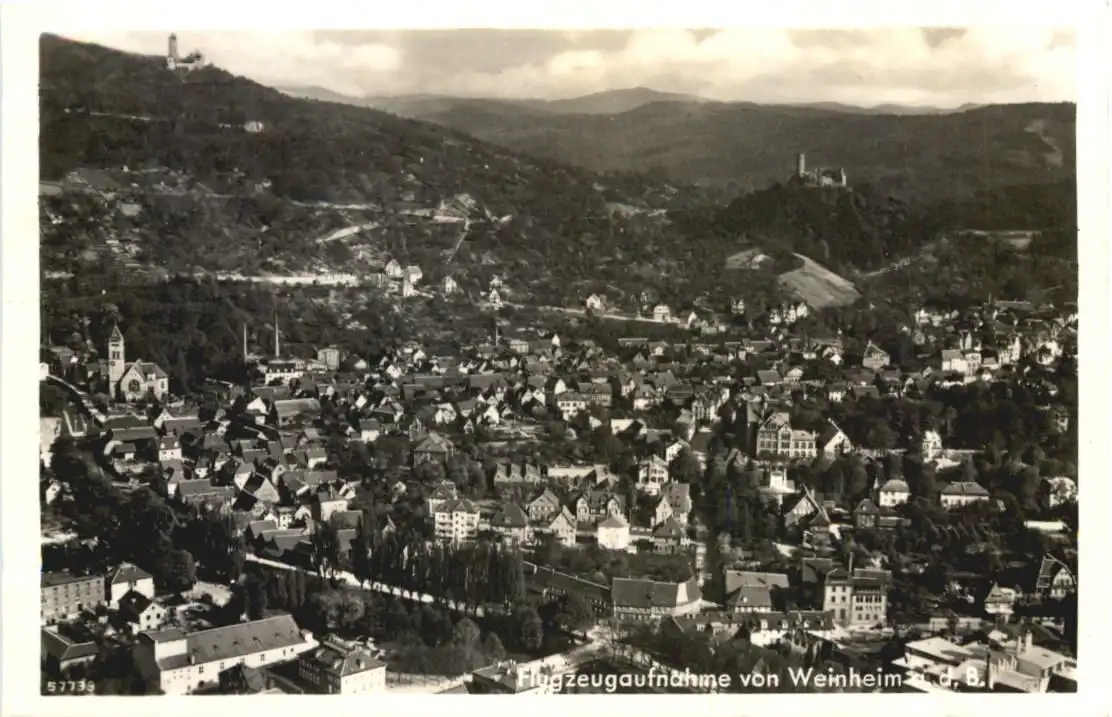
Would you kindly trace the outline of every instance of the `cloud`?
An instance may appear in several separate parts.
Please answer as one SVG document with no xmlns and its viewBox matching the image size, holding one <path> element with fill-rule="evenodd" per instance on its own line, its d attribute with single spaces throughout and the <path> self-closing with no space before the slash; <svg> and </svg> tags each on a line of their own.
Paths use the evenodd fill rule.
<svg viewBox="0 0 1112 717">
<path fill-rule="evenodd" d="M 904 103 L 954 106 L 969 102 L 1073 101 L 1076 96 L 1075 42 L 1071 31 L 1026 27 L 961 28 L 891 28 L 870 30 L 808 31 L 770 29 L 591 31 L 386 31 L 182 33 L 178 39 L 183 50 L 201 49 L 215 64 L 270 85 L 315 86 L 357 96 L 427 93 L 472 96 L 557 98 L 648 84 L 661 91 L 688 92 L 726 101 L 785 102 L 835 101 L 856 104 Z M 144 32 L 73 36 L 126 50 L 156 54 L 164 51 L 165 35 Z"/>
</svg>

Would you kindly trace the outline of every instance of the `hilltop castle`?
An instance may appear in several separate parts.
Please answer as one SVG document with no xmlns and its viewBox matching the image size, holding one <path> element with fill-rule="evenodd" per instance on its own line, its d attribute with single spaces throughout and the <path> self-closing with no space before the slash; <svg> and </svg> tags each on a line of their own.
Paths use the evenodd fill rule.
<svg viewBox="0 0 1112 717">
<path fill-rule="evenodd" d="M 206 66 L 206 63 L 202 54 L 198 51 L 194 51 L 183 58 L 179 56 L 176 34 L 170 34 L 168 42 L 168 50 L 166 58 L 167 68 L 170 70 L 176 70 L 191 71 Z"/>
<path fill-rule="evenodd" d="M 847 177 L 844 168 L 831 168 L 821 167 L 809 170 L 806 167 L 805 153 L 800 152 L 797 156 L 797 165 L 796 172 L 789 182 L 794 185 L 808 187 L 847 187 Z"/>
</svg>

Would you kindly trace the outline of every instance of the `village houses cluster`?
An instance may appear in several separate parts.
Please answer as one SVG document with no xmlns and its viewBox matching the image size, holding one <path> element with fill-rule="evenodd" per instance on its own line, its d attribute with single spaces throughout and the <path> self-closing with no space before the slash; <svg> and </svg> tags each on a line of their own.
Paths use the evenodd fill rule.
<svg viewBox="0 0 1112 717">
<path fill-rule="evenodd" d="M 744 630 L 758 645 L 883 626 L 888 619 L 891 572 L 878 566 L 841 565 L 832 548 L 841 530 L 897 528 L 911 492 L 903 479 L 887 479 L 854 505 L 844 505 L 788 478 L 794 464 L 851 455 L 874 461 L 889 451 L 852 438 L 830 418 L 809 426 L 793 422 L 792 396 L 801 393 L 835 403 L 882 397 L 926 396 L 931 389 L 1013 376 L 1021 359 L 1052 366 L 1076 340 L 1076 312 L 1054 312 L 1017 302 L 996 302 L 961 313 L 920 308 L 905 331 L 928 358 L 922 371 L 905 372 L 875 343 L 850 354 L 840 337 L 794 336 L 791 326 L 807 316 L 806 305 L 779 306 L 768 317 L 768 337 L 715 341 L 715 324 L 693 313 L 679 322 L 699 334 L 683 342 L 627 337 L 617 339 L 618 355 L 587 339 L 573 340 L 549 331 L 522 329 L 454 355 L 434 355 L 412 340 L 374 362 L 327 345 L 310 358 L 276 355 L 259 360 L 253 386 L 207 383 L 215 411 L 170 395 L 166 371 L 151 362 L 127 357 L 122 331 L 113 327 L 104 360 L 85 367 L 84 382 L 104 387 L 114 402 L 107 415 L 90 404 L 88 392 L 73 388 L 81 409 L 43 418 L 42 458 L 47 466 L 54 437 L 90 438 L 100 461 L 122 480 L 145 480 L 170 503 L 218 506 L 234 515 L 251 553 L 263 559 L 303 563 L 318 525 L 339 525 L 340 552 L 350 551 L 361 512 L 349 508 L 360 481 L 342 478 L 330 459 L 330 440 L 377 447 L 391 441 L 408 446 L 402 472 L 387 473 L 391 496 L 422 495 L 433 540 L 456 544 L 492 539 L 528 548 L 546 540 L 571 549 L 591 543 L 610 551 L 691 556 L 693 577 L 677 583 L 618 576 L 603 584 L 530 561 L 526 576 L 532 589 L 546 595 L 581 593 L 602 616 L 664 620 L 675 630 Z M 97 646 L 71 640 L 55 625 L 102 606 L 118 629 L 136 636 L 135 664 L 169 693 L 193 692 L 213 685 L 224 670 L 298 660 L 300 680 L 311 690 L 348 693 L 385 690 L 385 666 L 358 645 L 312 637 L 287 615 L 190 632 L 156 592 L 150 575 L 134 565 L 122 565 L 107 575 L 42 575 L 43 646 L 55 670 L 94 659 Z M 788 607 L 782 596 L 791 589 L 787 574 L 726 569 L 722 602 L 705 599 L 706 532 L 693 505 L 691 479 L 676 475 L 676 464 L 692 456 L 703 469 L 719 455 L 718 428 L 726 420 L 744 443 L 725 452 L 726 463 L 759 472 L 761 498 L 778 509 L 783 529 L 804 553 L 802 581 L 814 589 L 810 605 Z M 1051 676 L 1069 673 L 1070 661 L 999 636 L 981 651 L 941 647 L 935 637 L 908 651 L 908 669 L 925 681 L 968 660 L 981 660 L 999 682 L 1044 692 Z M 626 475 L 603 463 L 538 460 L 537 443 L 577 441 L 604 427 L 638 457 Z M 489 454 L 478 490 L 444 477 L 444 467 L 461 459 L 459 445 L 479 439 L 522 448 Z M 1048 555 L 1030 592 L 1059 596 L 1075 587 L 1069 567 Z M 962 453 L 948 448 L 937 430 L 926 430 L 918 444 L 899 446 L 943 467 L 960 465 Z M 992 498 L 976 481 L 953 479 L 942 487 L 938 499 L 947 510 Z M 68 348 L 53 348 L 42 363 L 43 377 L 73 387 L 78 357 Z M 1071 418 L 1048 383 L 1045 409 L 1063 431 Z M 1068 477 L 1046 477 L 1061 500 L 1076 500 L 1076 486 Z M 412 288 L 421 274 L 392 263 L 386 274 Z M 62 498 L 66 487 L 56 480 L 44 488 L 46 504 Z M 663 406 L 679 417 L 667 426 L 655 422 Z M 653 319 L 674 322 L 670 308 L 657 304 Z M 604 312 L 605 300 L 592 295 L 587 309 Z M 158 407 L 145 413 L 123 407 L 146 402 Z M 764 367 L 747 373 L 743 367 L 756 356 Z M 440 475 L 432 485 L 422 485 L 417 475 Z M 988 326 L 996 338 L 990 346 L 980 338 Z M 744 302 L 734 302 L 733 313 L 745 314 Z"/>
</svg>

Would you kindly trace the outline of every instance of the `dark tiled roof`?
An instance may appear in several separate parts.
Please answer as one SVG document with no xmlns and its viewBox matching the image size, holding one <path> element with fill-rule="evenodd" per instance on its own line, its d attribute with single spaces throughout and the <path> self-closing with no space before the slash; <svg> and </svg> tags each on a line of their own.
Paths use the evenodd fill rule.
<svg viewBox="0 0 1112 717">
<path fill-rule="evenodd" d="M 42 588 L 93 581 L 103 581 L 103 576 L 97 575 L 76 576 L 64 570 L 62 571 L 47 572 L 41 574 L 40 584 Z"/>
<path fill-rule="evenodd" d="M 197 632 L 185 636 L 187 644 L 185 653 L 168 657 L 157 662 L 161 669 L 172 669 L 183 666 L 192 660 L 194 664 L 204 664 L 237 658 L 250 654 L 294 646 L 304 643 L 304 638 L 290 614 L 282 614 L 259 620 Z"/>
<path fill-rule="evenodd" d="M 119 611 L 124 615 L 130 617 L 139 617 L 153 602 L 148 597 L 135 590 L 131 590 L 119 599 Z"/>
<path fill-rule="evenodd" d="M 140 568 L 129 563 L 123 563 L 110 575 L 109 584 L 120 584 L 131 583 L 149 579 L 153 581 L 153 576 Z"/>
<path fill-rule="evenodd" d="M 728 593 L 728 597 L 726 603 L 729 606 L 743 606 L 753 608 L 771 609 L 772 605 L 771 589 L 767 586 L 749 585 L 740 587 L 735 590 Z"/>
<path fill-rule="evenodd" d="M 742 587 L 760 587 L 785 589 L 789 587 L 789 580 L 787 574 L 777 573 L 757 572 L 730 570 L 725 570 L 724 575 L 725 591 L 727 596 Z"/>
<path fill-rule="evenodd" d="M 944 495 L 960 495 L 983 496 L 988 496 L 989 492 L 982 486 L 976 482 L 966 481 L 959 481 L 948 484 L 941 492 Z"/>
<path fill-rule="evenodd" d="M 517 504 L 509 503 L 502 506 L 501 510 L 497 513 L 492 521 L 492 525 L 508 528 L 522 528 L 527 527 L 529 523 L 527 515 L 524 512 Z"/>
<path fill-rule="evenodd" d="M 59 634 L 55 630 L 44 627 L 41 631 L 41 647 L 43 654 L 52 657 L 60 663 L 77 659 L 95 657 L 99 651 L 95 642 L 76 643 Z"/>
<path fill-rule="evenodd" d="M 686 587 L 687 602 L 696 601 L 701 596 L 697 580 L 693 578 L 685 583 L 666 583 L 643 579 L 621 578 L 614 578 L 611 591 L 614 606 L 639 608 L 662 607 L 676 607 L 679 603 L 682 587 Z"/>
<path fill-rule="evenodd" d="M 328 642 L 302 656 L 302 660 L 313 663 L 320 669 L 334 675 L 342 677 L 353 675 L 383 667 L 386 665 L 375 659 L 369 651 L 357 645 L 348 646 Z"/>
<path fill-rule="evenodd" d="M 526 580 L 528 584 L 540 588 L 550 588 L 567 593 L 575 592 L 590 600 L 601 601 L 610 601 L 611 589 L 606 586 L 559 572 L 547 567 L 542 567 L 526 562 L 525 567 Z"/>
</svg>

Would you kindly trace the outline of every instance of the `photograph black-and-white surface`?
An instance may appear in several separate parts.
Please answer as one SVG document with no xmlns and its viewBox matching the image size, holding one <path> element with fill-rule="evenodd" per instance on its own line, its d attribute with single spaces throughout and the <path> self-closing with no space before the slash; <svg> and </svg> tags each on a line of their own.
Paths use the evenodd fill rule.
<svg viewBox="0 0 1112 717">
<path fill-rule="evenodd" d="M 44 34 L 39 39 L 41 689 L 42 695 L 911 693 L 1070 692 L 1078 691 L 1078 254 L 1075 32 L 1062 28 L 898 28 L 879 30 L 731 30 L 202 32 L 197 30 Z"/>
</svg>

